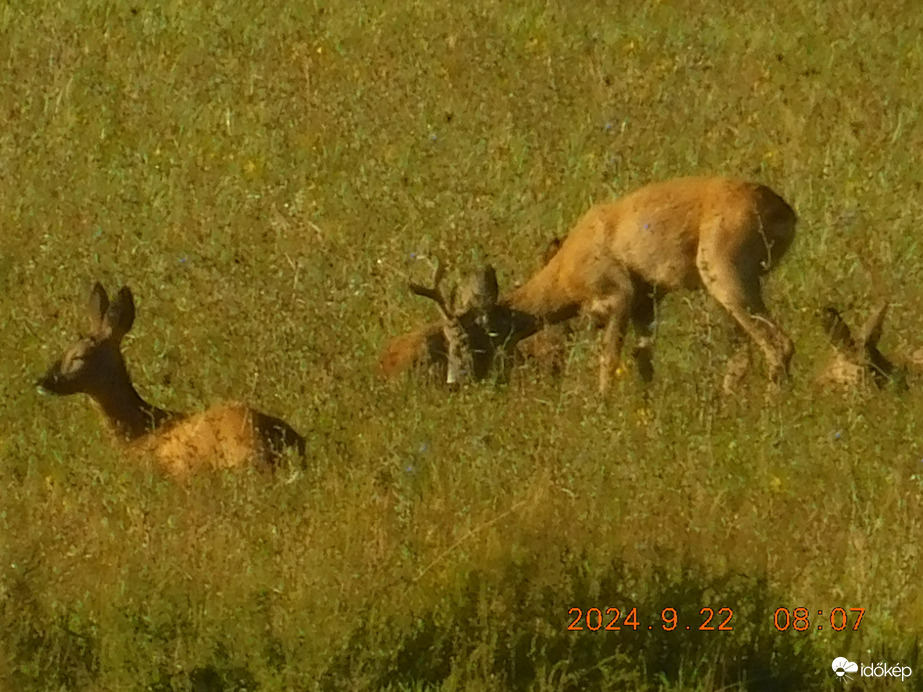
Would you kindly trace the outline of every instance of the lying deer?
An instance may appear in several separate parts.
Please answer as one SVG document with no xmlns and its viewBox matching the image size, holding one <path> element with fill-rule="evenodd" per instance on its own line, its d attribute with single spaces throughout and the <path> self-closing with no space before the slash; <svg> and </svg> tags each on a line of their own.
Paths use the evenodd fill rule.
<svg viewBox="0 0 923 692">
<path fill-rule="evenodd" d="M 923 371 L 923 349 L 916 351 L 908 361 L 896 362 L 885 356 L 878 347 L 889 305 L 886 300 L 880 300 L 871 315 L 859 331 L 853 332 L 835 307 L 829 305 L 820 312 L 820 321 L 835 352 L 815 378 L 815 383 L 823 387 L 839 389 L 851 389 L 872 382 L 878 389 L 892 383 L 901 388 L 906 388 L 908 375 Z"/>
<path fill-rule="evenodd" d="M 111 303 L 102 285 L 96 282 L 89 299 L 90 335 L 79 340 L 35 383 L 42 389 L 55 395 L 88 394 L 103 414 L 117 442 L 132 454 L 149 454 L 169 474 L 178 477 L 202 468 L 212 469 L 238 467 L 251 463 L 273 466 L 287 449 L 294 449 L 302 457 L 305 452 L 305 439 L 284 421 L 260 412 L 243 403 L 229 402 L 216 405 L 200 413 L 184 415 L 160 409 L 143 400 L 133 386 L 120 348 L 122 339 L 132 327 L 136 315 L 132 292 L 124 286 Z"/>
<path fill-rule="evenodd" d="M 620 364 L 622 347 L 629 325 L 639 334 L 636 356 L 643 379 L 652 378 L 653 323 L 657 302 L 668 292 L 680 289 L 705 289 L 732 315 L 741 331 L 761 349 L 769 367 L 770 382 L 777 383 L 785 377 L 794 351 L 793 343 L 771 318 L 762 299 L 761 278 L 776 266 L 795 238 L 796 213 L 779 195 L 763 185 L 724 178 L 682 178 L 645 186 L 614 202 L 593 206 L 577 223 L 547 263 L 523 285 L 500 299 L 495 305 L 478 307 L 482 321 L 490 310 L 492 351 L 514 349 L 519 342 L 547 326 L 563 322 L 583 312 L 604 328 L 598 389 L 605 394 Z M 421 345 L 440 339 L 441 325 L 430 325 L 390 342 L 379 363 L 383 373 L 389 376 L 420 360 Z"/>
</svg>

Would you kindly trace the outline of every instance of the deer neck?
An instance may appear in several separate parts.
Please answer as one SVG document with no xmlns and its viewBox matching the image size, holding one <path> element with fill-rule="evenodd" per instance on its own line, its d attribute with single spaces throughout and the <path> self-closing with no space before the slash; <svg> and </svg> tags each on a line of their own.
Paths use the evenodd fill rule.
<svg viewBox="0 0 923 692">
<path fill-rule="evenodd" d="M 131 382 L 123 363 L 120 368 L 106 381 L 89 393 L 94 402 L 104 415 L 111 430 L 118 440 L 128 443 L 152 432 L 176 415 L 147 403 L 137 392 Z"/>
<path fill-rule="evenodd" d="M 506 296 L 501 302 L 512 311 L 514 318 L 514 330 L 521 338 L 525 338 L 547 325 L 555 324 L 573 318 L 579 311 L 579 303 L 573 300 L 562 288 L 558 279 L 558 263 L 555 258 L 523 285 Z"/>
</svg>

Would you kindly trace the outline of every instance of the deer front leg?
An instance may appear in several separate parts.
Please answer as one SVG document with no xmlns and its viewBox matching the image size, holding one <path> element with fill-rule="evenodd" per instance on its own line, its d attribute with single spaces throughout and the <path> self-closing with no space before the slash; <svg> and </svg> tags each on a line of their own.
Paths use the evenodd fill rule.
<svg viewBox="0 0 923 692">
<path fill-rule="evenodd" d="M 637 339 L 633 355 L 638 372 L 642 382 L 646 385 L 652 382 L 654 373 L 653 360 L 654 335 L 657 297 L 654 288 L 645 282 L 636 279 L 634 283 L 634 299 L 631 314 L 631 324 Z"/>
</svg>

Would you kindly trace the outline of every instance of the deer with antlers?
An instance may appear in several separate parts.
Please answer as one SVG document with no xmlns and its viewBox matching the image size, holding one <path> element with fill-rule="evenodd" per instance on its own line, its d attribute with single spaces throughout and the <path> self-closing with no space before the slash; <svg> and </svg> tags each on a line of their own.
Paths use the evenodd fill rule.
<svg viewBox="0 0 923 692">
<path fill-rule="evenodd" d="M 470 379 L 483 379 L 488 373 L 497 355 L 498 341 L 494 329 L 500 329 L 509 319 L 497 305 L 499 289 L 495 269 L 490 265 L 467 276 L 461 284 L 454 286 L 447 297 L 443 294 L 441 286 L 445 273 L 445 265 L 437 259 L 431 287 L 410 282 L 411 293 L 435 301 L 443 319 L 392 342 L 381 357 L 378 368 L 388 377 L 418 362 L 434 365 L 444 372 L 445 382 L 450 385 L 458 385 Z"/>
<path fill-rule="evenodd" d="M 123 287 L 111 303 L 103 286 L 96 282 L 89 299 L 90 334 L 76 342 L 36 383 L 42 390 L 57 395 L 88 394 L 102 412 L 115 439 L 125 450 L 133 454 L 149 455 L 170 475 L 180 478 L 197 469 L 233 468 L 251 464 L 273 467 L 289 449 L 304 457 L 306 440 L 284 421 L 237 402 L 226 402 L 195 414 L 180 414 L 164 410 L 145 402 L 133 387 L 121 350 L 121 341 L 132 327 L 135 317 L 134 299 L 129 288 Z"/>
<path fill-rule="evenodd" d="M 728 311 L 741 331 L 761 350 L 768 365 L 770 380 L 775 385 L 785 377 L 794 351 L 793 343 L 769 315 L 762 297 L 761 279 L 783 258 L 795 237 L 796 215 L 784 199 L 763 184 L 720 178 L 681 178 L 645 186 L 611 203 L 595 205 L 579 220 L 547 263 L 530 279 L 486 309 L 495 325 L 490 333 L 494 352 L 512 350 L 519 342 L 546 327 L 568 320 L 583 312 L 603 327 L 598 389 L 605 394 L 620 366 L 622 346 L 629 327 L 633 327 L 639 338 L 635 354 L 643 380 L 652 379 L 653 323 L 657 304 L 667 293 L 681 289 L 705 289 Z M 420 360 L 421 348 L 441 328 L 431 325 L 394 340 L 387 348 L 380 362 L 381 371 L 388 376 Z M 749 353 L 745 345 L 731 362 Z"/>
<path fill-rule="evenodd" d="M 515 317 L 510 310 L 499 304 L 499 288 L 495 269 L 490 264 L 469 273 L 444 296 L 440 287 L 445 275 L 445 265 L 437 258 L 432 287 L 410 282 L 410 293 L 433 300 L 443 318 L 392 341 L 386 346 L 378 362 L 379 373 L 388 379 L 415 365 L 430 366 L 446 384 L 457 385 L 469 380 L 481 380 L 493 370 L 501 380 L 505 378 L 513 364 L 529 360 L 536 362 L 554 375 L 563 370 L 566 343 L 572 332 L 568 323 L 547 328 L 517 343 L 516 348 L 508 348 L 504 341 L 509 338 Z M 553 238 L 542 255 L 542 264 L 547 263 L 561 245 L 561 239 Z"/>
</svg>

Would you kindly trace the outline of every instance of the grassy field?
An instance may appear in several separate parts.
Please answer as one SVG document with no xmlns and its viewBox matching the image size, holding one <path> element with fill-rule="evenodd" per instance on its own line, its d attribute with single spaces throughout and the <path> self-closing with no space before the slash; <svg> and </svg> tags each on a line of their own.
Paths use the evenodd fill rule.
<svg viewBox="0 0 923 692">
<path fill-rule="evenodd" d="M 913 2 L 740 3 L 647 1 L 447 2 L 55 2 L 0 4 L 0 690 L 834 690 L 833 658 L 913 667 L 908 681 L 855 679 L 843 689 L 923 689 L 923 395 L 918 389 L 829 395 L 810 386 L 813 372 L 827 351 L 814 311 L 833 301 L 856 323 L 871 309 L 873 290 L 861 259 L 881 269 L 893 305 L 881 347 L 900 355 L 922 344 L 923 11 Z M 789 201 L 800 215 L 797 243 L 767 286 L 767 301 L 798 347 L 791 380 L 781 398 L 765 404 L 760 370 L 732 402 L 718 396 L 728 345 L 724 315 L 701 295 L 671 295 L 659 315 L 657 378 L 647 402 L 631 377 L 605 401 L 596 396 L 596 335 L 580 333 L 561 379 L 524 367 L 506 384 L 480 383 L 453 395 L 415 377 L 380 383 L 372 369 L 385 340 L 435 317 L 433 304 L 409 294 L 406 283 L 430 275 L 422 256 L 442 255 L 457 273 L 490 259 L 507 287 L 529 275 L 549 237 L 565 232 L 592 202 L 612 198 L 646 182 L 689 174 L 728 174 L 765 182 Z M 39 397 L 31 383 L 86 326 L 85 300 L 94 281 L 134 289 L 139 315 L 124 351 L 139 391 L 156 405 L 186 412 L 235 397 L 288 420 L 308 437 L 308 469 L 292 482 L 255 473 L 196 478 L 185 487 L 118 455 L 87 400 Z M 811 611 L 807 631 L 777 631 L 772 616 L 778 607 Z M 588 630 L 586 610 L 621 610 L 621 631 Z M 858 630 L 831 631 L 831 609 L 865 608 Z M 676 630 L 663 632 L 663 609 L 679 613 Z M 583 610 L 583 631 L 568 630 L 574 607 Z M 712 607 L 714 631 L 698 631 Z"/>
</svg>

